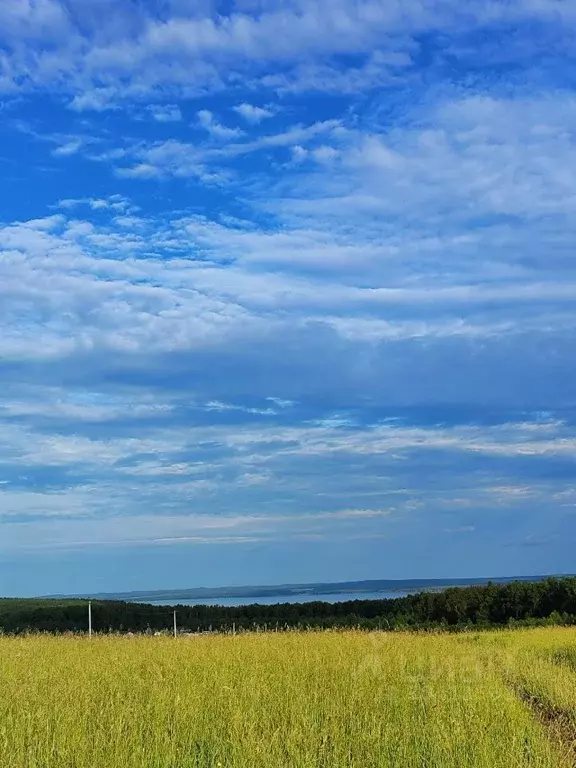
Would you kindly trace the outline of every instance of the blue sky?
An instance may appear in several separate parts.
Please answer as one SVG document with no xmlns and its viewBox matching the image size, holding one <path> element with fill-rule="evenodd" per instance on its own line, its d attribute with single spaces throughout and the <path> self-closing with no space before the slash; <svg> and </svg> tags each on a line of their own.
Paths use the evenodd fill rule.
<svg viewBox="0 0 576 768">
<path fill-rule="evenodd" d="M 241 0 L 226 5 L 205 0 L 4 0 L 0 5 L 0 326 L 0 593 L 8 595 L 342 579 L 502 575 L 573 571 L 576 530 L 575 262 L 576 228 L 576 5 L 568 1 L 471 2 L 344 0 Z"/>
</svg>

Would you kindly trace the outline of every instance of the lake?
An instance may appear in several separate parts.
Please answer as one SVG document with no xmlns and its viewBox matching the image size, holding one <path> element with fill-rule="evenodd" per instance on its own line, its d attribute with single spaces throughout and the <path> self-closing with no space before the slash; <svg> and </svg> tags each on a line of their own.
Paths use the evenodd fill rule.
<svg viewBox="0 0 576 768">
<path fill-rule="evenodd" d="M 405 591 L 386 591 L 382 592 L 314 594 L 300 594 L 276 596 L 248 597 L 224 597 L 184 600 L 162 600 L 158 601 L 150 600 L 144 602 L 155 605 L 206 605 L 239 606 L 255 604 L 271 605 L 281 603 L 302 603 L 318 601 L 329 602 L 343 602 L 353 600 L 371 600 L 403 597 L 412 593 Z M 423 591 L 419 589 L 414 591 Z"/>
</svg>

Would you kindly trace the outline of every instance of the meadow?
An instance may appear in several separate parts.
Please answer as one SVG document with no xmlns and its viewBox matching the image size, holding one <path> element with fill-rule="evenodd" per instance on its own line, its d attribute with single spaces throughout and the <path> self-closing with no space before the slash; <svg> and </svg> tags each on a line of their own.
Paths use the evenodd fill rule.
<svg viewBox="0 0 576 768">
<path fill-rule="evenodd" d="M 454 634 L 400 633 L 342 631 L 169 637 L 119 636 L 69 637 L 44 635 L 0 638 L 0 765 L 15 768 L 183 768 L 200 767 L 269 768 L 358 766 L 433 767 L 443 768 L 537 766 L 544 768 L 574 765 L 576 722 L 576 629 L 552 628 Z"/>
</svg>

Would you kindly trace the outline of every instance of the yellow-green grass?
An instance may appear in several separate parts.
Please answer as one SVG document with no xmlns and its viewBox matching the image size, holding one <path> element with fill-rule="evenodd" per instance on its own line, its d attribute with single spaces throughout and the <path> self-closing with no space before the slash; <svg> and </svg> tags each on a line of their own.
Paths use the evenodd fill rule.
<svg viewBox="0 0 576 768">
<path fill-rule="evenodd" d="M 0 766 L 8 768 L 161 768 L 224 766 L 254 768 L 372 766 L 460 768 L 464 767 L 571 766 L 570 727 L 555 728 L 556 713 L 573 711 L 576 704 L 576 630 L 556 628 L 456 635 L 340 632 L 181 637 L 33 637 L 0 639 Z"/>
</svg>

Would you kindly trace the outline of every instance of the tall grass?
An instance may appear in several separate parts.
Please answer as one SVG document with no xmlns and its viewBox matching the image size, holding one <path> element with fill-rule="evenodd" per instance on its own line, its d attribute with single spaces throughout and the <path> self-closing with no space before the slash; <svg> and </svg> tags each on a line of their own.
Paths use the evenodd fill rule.
<svg viewBox="0 0 576 768">
<path fill-rule="evenodd" d="M 222 766 L 253 768 L 372 766 L 466 768 L 529 766 L 556 767 L 570 764 L 570 752 L 518 692 L 531 686 L 561 700 L 563 708 L 576 705 L 576 672 L 560 659 L 576 657 L 576 631 L 547 629 L 458 636 L 345 632 L 264 634 L 170 638 L 132 637 L 59 638 L 48 636 L 0 639 L 0 765 L 12 768 L 182 768 Z M 546 677 L 549 669 L 558 670 L 558 680 Z M 560 684 L 561 675 L 568 675 L 572 683 Z"/>
</svg>

